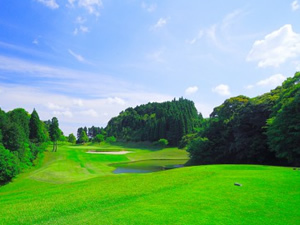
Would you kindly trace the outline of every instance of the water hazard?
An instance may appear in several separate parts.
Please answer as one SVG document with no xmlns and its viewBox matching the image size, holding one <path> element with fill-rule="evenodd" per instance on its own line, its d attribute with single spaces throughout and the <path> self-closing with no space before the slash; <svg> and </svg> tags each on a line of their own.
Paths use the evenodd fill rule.
<svg viewBox="0 0 300 225">
<path fill-rule="evenodd" d="M 184 164 L 188 161 L 185 159 L 167 159 L 165 160 L 161 159 L 159 160 L 148 160 L 138 161 L 123 163 L 117 163 L 109 165 L 117 168 L 112 172 L 116 174 L 125 173 L 147 173 L 156 172 L 164 170 L 179 168 L 184 166 Z"/>
</svg>

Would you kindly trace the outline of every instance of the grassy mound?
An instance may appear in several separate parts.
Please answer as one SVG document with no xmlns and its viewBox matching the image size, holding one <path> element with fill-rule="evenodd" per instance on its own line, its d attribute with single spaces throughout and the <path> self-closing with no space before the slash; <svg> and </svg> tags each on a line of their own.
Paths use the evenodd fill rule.
<svg viewBox="0 0 300 225">
<path fill-rule="evenodd" d="M 38 168 L 21 175 L 11 183 L 0 188 L 0 207 L 1 211 L 0 224 L 297 224 L 300 220 L 300 171 L 290 168 L 250 165 L 220 165 L 189 167 L 146 174 L 124 174 L 116 175 L 111 173 L 113 169 L 109 164 L 115 162 L 127 162 L 135 160 L 156 159 L 183 159 L 187 157 L 185 152 L 177 149 L 149 150 L 134 148 L 125 148 L 135 152 L 127 155 L 100 155 L 86 154 L 85 152 L 94 148 L 94 150 L 102 148 L 124 149 L 124 146 L 87 146 L 60 146 L 58 153 L 47 152 L 43 164 Z M 241 183 L 243 186 L 234 186 L 235 182 Z"/>
</svg>

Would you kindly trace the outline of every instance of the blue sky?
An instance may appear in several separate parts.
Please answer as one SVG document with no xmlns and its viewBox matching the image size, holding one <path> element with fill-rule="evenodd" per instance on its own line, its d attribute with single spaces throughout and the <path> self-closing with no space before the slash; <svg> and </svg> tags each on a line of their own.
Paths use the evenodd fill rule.
<svg viewBox="0 0 300 225">
<path fill-rule="evenodd" d="M 137 0 L 125 0 L 119 1 L 105 0 L 0 0 L 0 108 L 6 111 L 19 107 L 25 108 L 30 114 L 35 107 L 43 121 L 56 115 L 65 134 L 75 133 L 79 126 L 105 126 L 109 119 L 128 107 L 155 101 L 160 102 L 183 96 L 194 101 L 198 110 L 206 117 L 227 98 L 241 94 L 252 97 L 262 94 L 277 86 L 287 77 L 293 76 L 295 72 L 300 70 L 300 1 L 288 0 L 241 1 L 201 0 L 180 1 L 172 0 L 151 1 Z"/>
</svg>

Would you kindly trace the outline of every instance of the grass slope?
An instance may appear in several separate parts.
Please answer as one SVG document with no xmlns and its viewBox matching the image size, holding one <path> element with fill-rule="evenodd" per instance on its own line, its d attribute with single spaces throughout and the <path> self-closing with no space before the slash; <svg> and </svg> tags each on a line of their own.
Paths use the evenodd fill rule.
<svg viewBox="0 0 300 225">
<path fill-rule="evenodd" d="M 47 152 L 44 159 L 44 163 L 38 168 L 21 175 L 11 183 L 0 188 L 0 224 L 286 224 L 299 224 L 300 218 L 300 171 L 289 168 L 251 165 L 218 165 L 189 167 L 147 174 L 123 174 L 117 175 L 110 173 L 114 169 L 108 165 L 113 162 L 124 162 L 132 160 L 140 160 L 152 158 L 171 158 L 178 159 L 188 157 L 184 151 L 175 149 L 151 150 L 132 148 L 125 149 L 135 152 L 125 155 L 101 155 L 85 154 L 87 150 L 116 149 L 123 150 L 124 146 L 60 146 L 57 153 Z M 242 183 L 242 187 L 233 186 L 234 182 Z"/>
</svg>

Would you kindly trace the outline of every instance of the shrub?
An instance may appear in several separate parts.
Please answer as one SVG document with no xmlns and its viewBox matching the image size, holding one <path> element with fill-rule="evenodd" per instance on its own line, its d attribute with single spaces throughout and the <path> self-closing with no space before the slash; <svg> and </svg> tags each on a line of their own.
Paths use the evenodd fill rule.
<svg viewBox="0 0 300 225">
<path fill-rule="evenodd" d="M 155 141 L 155 145 L 162 147 L 166 147 L 169 143 L 167 139 L 159 139 L 156 143 Z"/>
<path fill-rule="evenodd" d="M 109 136 L 111 137 L 107 137 L 106 140 L 107 143 L 112 143 L 116 142 L 116 138 L 113 136 Z"/>
<path fill-rule="evenodd" d="M 17 175 L 19 171 L 18 161 L 17 157 L 8 150 L 6 149 L 1 145 L 0 146 L 0 183 L 4 183 L 10 181 L 13 177 Z"/>
</svg>

